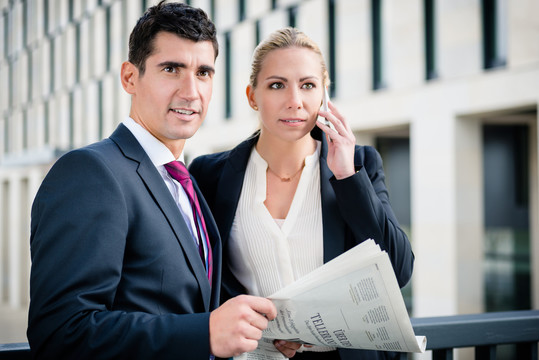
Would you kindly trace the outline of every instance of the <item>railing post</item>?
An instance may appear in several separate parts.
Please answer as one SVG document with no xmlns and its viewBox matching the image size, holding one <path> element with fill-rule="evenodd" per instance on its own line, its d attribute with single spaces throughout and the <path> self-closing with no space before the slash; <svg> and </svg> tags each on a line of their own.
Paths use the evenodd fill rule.
<svg viewBox="0 0 539 360">
<path fill-rule="evenodd" d="M 432 351 L 432 360 L 453 360 L 453 351 L 452 347 L 447 349 L 437 349 Z"/>
<path fill-rule="evenodd" d="M 477 346 L 475 349 L 475 359 L 478 360 L 495 360 L 496 358 L 496 345 L 492 345 L 488 346 Z"/>
<path fill-rule="evenodd" d="M 516 353 L 519 359 L 523 359 L 538 360 L 538 343 L 536 342 L 525 342 L 523 343 L 517 343 L 516 346 Z"/>
</svg>

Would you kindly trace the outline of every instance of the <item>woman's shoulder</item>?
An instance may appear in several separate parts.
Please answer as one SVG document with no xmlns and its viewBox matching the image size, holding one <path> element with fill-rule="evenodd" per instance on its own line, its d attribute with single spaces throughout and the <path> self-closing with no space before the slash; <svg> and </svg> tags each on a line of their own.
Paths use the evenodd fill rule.
<svg viewBox="0 0 539 360">
<path fill-rule="evenodd" d="M 223 151 L 199 156 L 194 159 L 190 164 L 189 168 L 190 172 L 208 172 L 215 173 L 215 171 L 219 171 L 230 161 L 231 165 L 235 167 L 238 166 L 244 166 L 249 156 L 254 143 L 255 139 L 249 138 L 230 150 Z"/>
<path fill-rule="evenodd" d="M 377 151 L 375 147 L 368 145 L 357 145 L 356 144 L 355 149 L 356 160 L 369 161 L 375 160 L 379 158 L 380 156 L 379 152 Z"/>
<path fill-rule="evenodd" d="M 372 146 L 368 145 L 355 145 L 355 167 L 365 167 L 368 173 L 375 172 L 379 170 L 382 166 L 382 160 L 380 155 L 376 148 Z"/>
<path fill-rule="evenodd" d="M 232 150 L 225 151 L 209 154 L 199 156 L 192 160 L 189 165 L 189 170 L 195 177 L 203 173 L 215 173 L 215 171 L 221 169 L 224 165 L 229 157 Z"/>
</svg>

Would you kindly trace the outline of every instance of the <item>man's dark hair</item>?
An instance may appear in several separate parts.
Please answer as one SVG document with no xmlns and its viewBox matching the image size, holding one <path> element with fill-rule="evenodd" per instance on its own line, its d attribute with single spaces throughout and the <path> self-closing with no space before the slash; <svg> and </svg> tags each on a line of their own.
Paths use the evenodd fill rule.
<svg viewBox="0 0 539 360">
<path fill-rule="evenodd" d="M 145 70 L 145 63 L 147 59 L 152 53 L 154 49 L 154 41 L 157 34 L 162 31 L 173 33 L 183 38 L 197 42 L 200 41 L 211 41 L 214 49 L 215 59 L 218 54 L 218 44 L 215 26 L 203 10 L 181 3 L 165 3 L 166 0 L 162 0 L 158 4 L 147 9 L 147 10 L 137 22 L 130 35 L 129 42 L 129 51 L 128 60 L 138 68 L 140 73 L 143 74 Z"/>
</svg>

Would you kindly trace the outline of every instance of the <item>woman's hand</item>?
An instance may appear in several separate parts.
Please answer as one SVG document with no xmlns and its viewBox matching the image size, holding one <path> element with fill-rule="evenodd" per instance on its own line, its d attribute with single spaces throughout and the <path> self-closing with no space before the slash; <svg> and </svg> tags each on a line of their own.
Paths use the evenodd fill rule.
<svg viewBox="0 0 539 360">
<path fill-rule="evenodd" d="M 301 343 L 292 342 L 284 340 L 274 340 L 274 345 L 284 356 L 288 358 L 292 358 L 296 353 L 296 349 L 297 350 L 301 347 Z"/>
<path fill-rule="evenodd" d="M 355 173 L 354 158 L 356 140 L 347 120 L 341 115 L 333 103 L 328 102 L 330 112 L 323 111 L 319 111 L 319 115 L 326 118 L 334 126 L 335 130 L 328 126 L 318 121 L 316 123 L 319 128 L 324 132 L 328 141 L 328 147 L 327 162 L 330 169 L 338 180 L 351 176 Z"/>
</svg>

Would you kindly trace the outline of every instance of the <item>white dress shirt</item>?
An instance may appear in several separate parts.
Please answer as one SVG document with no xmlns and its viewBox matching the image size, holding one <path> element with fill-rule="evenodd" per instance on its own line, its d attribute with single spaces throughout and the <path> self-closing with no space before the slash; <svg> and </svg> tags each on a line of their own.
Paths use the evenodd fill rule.
<svg viewBox="0 0 539 360">
<path fill-rule="evenodd" d="M 177 160 L 172 153 L 161 141 L 156 138 L 144 128 L 130 117 L 126 117 L 123 123 L 131 132 L 135 137 L 146 153 L 160 174 L 174 199 L 188 227 L 195 242 L 199 243 L 196 227 L 194 222 L 193 213 L 189 198 L 185 191 L 179 182 L 172 178 L 164 166 L 165 164 L 176 160 L 183 161 L 183 152 Z M 206 242 L 202 241 L 206 255 L 207 249 Z M 206 237 L 201 230 L 201 236 Z"/>
</svg>

